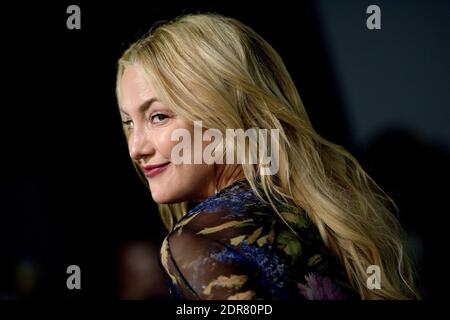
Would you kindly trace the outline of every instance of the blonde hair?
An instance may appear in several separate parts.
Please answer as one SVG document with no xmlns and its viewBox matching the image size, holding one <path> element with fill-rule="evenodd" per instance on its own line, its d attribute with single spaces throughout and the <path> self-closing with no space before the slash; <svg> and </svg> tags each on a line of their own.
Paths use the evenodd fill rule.
<svg viewBox="0 0 450 320">
<path fill-rule="evenodd" d="M 132 64 L 142 68 L 149 83 L 158 95 L 158 99 L 171 108 L 175 114 L 191 121 L 202 120 L 204 127 L 219 129 L 222 133 L 228 128 L 279 128 L 279 170 L 277 175 L 261 175 L 258 165 L 243 163 L 242 167 L 246 177 L 255 192 L 261 200 L 271 205 L 276 213 L 285 221 L 274 204 L 275 200 L 304 209 L 319 231 L 324 243 L 337 258 L 345 270 L 351 285 L 363 299 L 415 299 L 420 297 L 414 283 L 414 273 L 403 243 L 403 231 L 393 212 L 396 208 L 394 203 L 365 172 L 355 158 L 343 148 L 326 140 L 314 131 L 295 85 L 278 53 L 260 36 L 247 26 L 234 19 L 215 14 L 207 13 L 185 15 L 158 26 L 141 39 L 130 46 L 119 60 L 116 92 L 119 97 L 120 80 L 126 66 Z M 188 202 L 173 204 L 159 204 L 161 219 L 169 230 L 187 212 Z M 365 271 L 369 265 L 378 265 L 381 270 L 381 289 L 369 290 L 366 285 L 368 275 Z"/>
</svg>

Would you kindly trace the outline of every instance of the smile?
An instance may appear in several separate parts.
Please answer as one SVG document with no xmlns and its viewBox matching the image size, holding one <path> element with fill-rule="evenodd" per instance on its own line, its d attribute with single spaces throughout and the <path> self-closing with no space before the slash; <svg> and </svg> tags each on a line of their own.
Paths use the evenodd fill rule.
<svg viewBox="0 0 450 320">
<path fill-rule="evenodd" d="M 166 169 L 167 169 L 170 164 L 170 162 L 167 163 L 155 166 L 151 166 L 144 168 L 144 172 L 145 176 L 150 178 L 153 177 L 154 177 L 162 172 Z"/>
</svg>

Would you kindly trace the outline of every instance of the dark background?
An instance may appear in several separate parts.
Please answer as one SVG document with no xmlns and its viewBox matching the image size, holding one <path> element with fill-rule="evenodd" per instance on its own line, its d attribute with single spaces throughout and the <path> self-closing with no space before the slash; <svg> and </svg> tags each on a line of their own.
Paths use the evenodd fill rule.
<svg viewBox="0 0 450 320">
<path fill-rule="evenodd" d="M 183 13 L 211 11 L 234 17 L 255 29 L 281 54 L 295 82 L 316 130 L 328 139 L 349 149 L 371 175 L 397 203 L 418 267 L 426 299 L 441 299 L 446 293 L 447 230 L 450 133 L 449 127 L 450 113 L 450 1 L 343 1 L 322 0 L 289 2 L 199 1 L 181 2 L 129 1 L 121 3 L 74 1 L 1 5 L 2 79 L 0 195 L 0 299 L 43 298 L 72 299 L 123 298 L 123 253 L 135 243 L 147 245 L 150 251 L 158 248 L 165 231 L 148 191 L 136 175 L 129 159 L 114 93 L 116 62 L 127 46 L 144 34 L 155 21 L 172 18 Z M 82 273 L 82 290 L 66 289 L 66 267 L 72 264 L 80 265 Z M 372 4 L 380 5 L 382 30 L 366 29 L 366 8 Z M 73 3 L 81 7 L 81 30 L 68 30 L 66 8 Z M 160 289 L 141 297 L 166 299 L 165 290 L 160 283 Z"/>
</svg>

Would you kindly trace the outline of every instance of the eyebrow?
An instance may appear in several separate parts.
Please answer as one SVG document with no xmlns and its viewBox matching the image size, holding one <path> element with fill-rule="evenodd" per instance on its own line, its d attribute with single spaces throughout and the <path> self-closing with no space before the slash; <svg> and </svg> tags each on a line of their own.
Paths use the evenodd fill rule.
<svg viewBox="0 0 450 320">
<path fill-rule="evenodd" d="M 154 97 L 150 99 L 149 99 L 141 104 L 137 109 L 138 109 L 138 112 L 144 112 L 149 109 L 152 104 L 159 100 L 155 97 Z M 129 115 L 120 108 L 120 112 L 127 116 Z"/>
</svg>

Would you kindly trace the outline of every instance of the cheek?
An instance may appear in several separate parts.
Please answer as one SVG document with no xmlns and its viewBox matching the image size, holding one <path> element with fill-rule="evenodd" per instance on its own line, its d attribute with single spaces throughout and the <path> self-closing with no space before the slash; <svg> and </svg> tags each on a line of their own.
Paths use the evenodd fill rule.
<svg viewBox="0 0 450 320">
<path fill-rule="evenodd" d="M 176 166 L 172 164 L 170 170 L 164 176 L 164 172 L 157 181 L 156 179 L 150 181 L 150 192 L 151 190 L 153 200 L 158 203 L 177 203 L 192 200 L 204 199 L 212 194 L 211 184 L 214 179 L 214 169 L 212 165 L 190 165 L 188 164 Z"/>
<path fill-rule="evenodd" d="M 170 170 L 160 176 L 160 177 L 150 181 L 150 187 L 153 197 L 156 202 L 165 203 L 181 202 L 183 201 L 201 198 L 206 198 L 209 194 L 211 188 L 210 184 L 214 179 L 214 166 L 203 164 L 184 164 L 176 165 L 172 163 Z M 176 129 L 185 129 L 191 134 L 191 152 L 194 152 L 194 133 L 193 126 L 181 121 L 176 121 L 170 126 L 159 128 L 152 133 L 154 137 L 153 141 L 158 153 L 166 159 L 171 161 L 171 153 L 173 149 L 180 141 L 171 141 L 172 132 Z M 212 142 L 206 142 L 203 146 L 210 143 Z"/>
<path fill-rule="evenodd" d="M 176 130 L 182 129 L 188 132 L 190 137 L 191 154 L 193 155 L 195 147 L 194 144 L 194 133 L 193 126 L 187 122 L 182 120 L 175 120 L 172 125 L 162 128 L 158 129 L 151 133 L 155 136 L 153 141 L 158 152 L 165 158 L 169 160 L 171 159 L 171 155 L 172 149 L 180 143 L 187 142 L 183 140 L 181 141 L 175 139 L 173 142 L 171 139 L 172 133 Z M 199 147 L 202 148 L 202 146 Z"/>
<path fill-rule="evenodd" d="M 205 198 L 210 195 L 208 193 L 214 180 L 214 169 L 213 165 L 200 164 L 202 165 L 187 164 L 175 168 L 173 176 L 174 178 L 172 182 L 176 180 L 176 184 L 172 183 L 170 187 L 181 197 L 183 201 L 188 200 Z"/>
<path fill-rule="evenodd" d="M 171 128 L 164 128 L 160 130 L 156 133 L 155 131 L 155 138 L 154 143 L 157 150 L 164 158 L 170 160 L 171 156 L 171 152 L 174 147 L 177 143 L 176 141 L 171 141 L 171 136 L 173 129 Z"/>
</svg>

